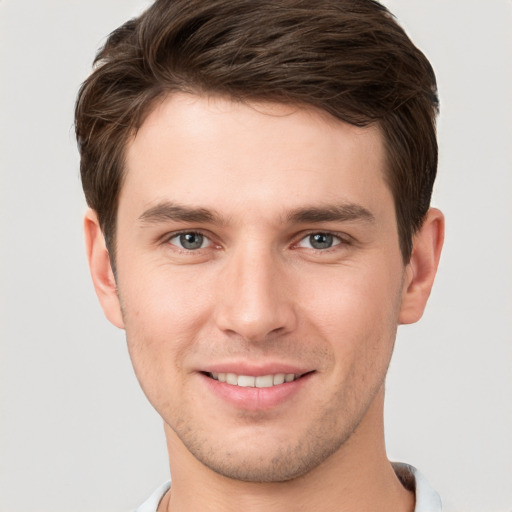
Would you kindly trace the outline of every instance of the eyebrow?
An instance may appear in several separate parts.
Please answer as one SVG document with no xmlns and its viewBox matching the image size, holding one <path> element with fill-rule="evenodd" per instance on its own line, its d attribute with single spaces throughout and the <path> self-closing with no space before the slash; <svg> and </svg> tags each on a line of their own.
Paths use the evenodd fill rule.
<svg viewBox="0 0 512 512">
<path fill-rule="evenodd" d="M 313 207 L 299 208 L 291 212 L 286 216 L 289 223 L 310 223 L 354 221 L 363 221 L 369 223 L 375 223 L 375 216 L 367 209 L 360 205 L 352 203 L 345 203 L 347 204 L 324 206 L 326 207 Z"/>
<path fill-rule="evenodd" d="M 138 220 L 144 224 L 149 224 L 172 221 L 198 223 L 226 224 L 224 219 L 216 212 L 203 208 L 197 208 L 174 204 L 174 203 L 165 201 L 146 210 L 139 216 Z"/>
<path fill-rule="evenodd" d="M 316 223 L 326 222 L 361 221 L 371 223 L 375 223 L 375 217 L 369 210 L 357 204 L 351 203 L 318 207 L 304 207 L 293 210 L 287 214 L 285 218 L 288 223 L 293 224 Z M 180 205 L 168 201 L 164 201 L 144 211 L 137 219 L 144 224 L 153 224 L 172 221 L 177 222 L 205 223 L 224 225 L 228 222 L 217 212 L 203 208 L 197 208 Z"/>
</svg>

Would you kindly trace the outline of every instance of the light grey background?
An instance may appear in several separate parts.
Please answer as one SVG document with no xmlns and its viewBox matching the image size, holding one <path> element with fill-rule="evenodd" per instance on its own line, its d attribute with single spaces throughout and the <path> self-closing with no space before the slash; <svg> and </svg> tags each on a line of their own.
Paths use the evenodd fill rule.
<svg viewBox="0 0 512 512">
<path fill-rule="evenodd" d="M 87 76 L 94 53 L 109 32 L 149 4 L 140 0 L 0 0 L 0 156 L 1 293 L 0 398 L 0 512 L 122 511 L 138 505 L 168 474 L 164 438 L 159 418 L 145 400 L 132 373 L 122 334 L 106 322 L 97 304 L 87 271 L 81 232 L 83 208 L 72 122 L 74 98 L 80 82 Z M 441 157 L 434 202 L 447 216 L 447 240 L 436 286 L 424 318 L 418 325 L 401 328 L 389 376 L 386 418 L 389 457 L 409 462 L 420 468 L 442 495 L 447 512 L 510 512 L 512 508 L 512 156 L 512 1 L 503 0 L 387 0 L 387 4 L 436 68 L 442 105 L 439 133 Z"/>
</svg>

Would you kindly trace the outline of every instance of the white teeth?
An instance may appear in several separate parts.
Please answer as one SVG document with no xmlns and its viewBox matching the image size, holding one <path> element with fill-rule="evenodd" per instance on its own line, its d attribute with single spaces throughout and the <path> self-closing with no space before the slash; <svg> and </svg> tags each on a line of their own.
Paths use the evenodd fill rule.
<svg viewBox="0 0 512 512">
<path fill-rule="evenodd" d="M 274 385 L 278 385 L 284 383 L 285 379 L 285 374 L 275 374 L 273 378 L 273 383 Z"/>
<path fill-rule="evenodd" d="M 213 372 L 209 374 L 213 379 L 233 385 L 237 385 L 241 387 L 251 387 L 264 388 L 294 381 L 300 375 L 290 374 L 280 374 L 260 376 L 257 377 L 245 375 L 237 375 L 233 373 L 221 373 Z"/>
<path fill-rule="evenodd" d="M 238 383 L 237 381 L 238 386 L 245 387 L 254 387 L 255 385 L 256 378 L 252 376 L 247 376 L 241 375 L 239 376 L 238 377 Z"/>
<path fill-rule="evenodd" d="M 255 386 L 258 388 L 262 388 L 269 387 L 273 386 L 273 376 L 271 375 L 267 375 L 265 376 L 260 376 L 256 377 L 255 382 Z"/>
<path fill-rule="evenodd" d="M 237 385 L 238 384 L 237 380 L 238 381 L 237 375 L 236 375 L 232 373 L 227 373 L 226 376 L 226 383 L 233 385 Z"/>
</svg>

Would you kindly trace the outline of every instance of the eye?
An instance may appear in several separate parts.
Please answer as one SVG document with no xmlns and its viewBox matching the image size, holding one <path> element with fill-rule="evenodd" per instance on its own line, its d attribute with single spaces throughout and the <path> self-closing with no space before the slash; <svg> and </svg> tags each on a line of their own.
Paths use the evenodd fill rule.
<svg viewBox="0 0 512 512">
<path fill-rule="evenodd" d="M 342 240 L 337 236 L 327 232 L 315 232 L 317 233 L 312 233 L 305 237 L 299 242 L 298 246 L 305 248 L 311 248 L 317 250 L 324 250 L 333 247 L 342 243 Z"/>
<path fill-rule="evenodd" d="M 169 243 L 176 246 L 181 249 L 192 251 L 208 247 L 210 244 L 210 240 L 206 237 L 200 233 L 194 232 L 183 232 L 173 236 L 169 239 Z"/>
</svg>

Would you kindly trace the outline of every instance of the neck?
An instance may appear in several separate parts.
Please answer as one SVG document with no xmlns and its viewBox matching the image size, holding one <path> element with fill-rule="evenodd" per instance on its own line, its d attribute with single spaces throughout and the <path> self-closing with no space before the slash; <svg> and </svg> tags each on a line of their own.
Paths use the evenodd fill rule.
<svg viewBox="0 0 512 512">
<path fill-rule="evenodd" d="M 289 510 L 335 512 L 368 512 L 376 510 L 399 512 L 412 512 L 414 508 L 414 495 L 403 487 L 394 472 L 385 452 L 383 425 L 383 390 L 381 390 L 358 427 L 344 445 L 317 467 L 301 477 L 286 482 L 262 483 L 237 481 L 215 473 L 192 456 L 170 428 L 165 427 L 171 464 L 172 491 L 165 496 L 160 505 L 159 512 L 191 512 L 197 510 L 213 510 L 225 512 L 238 512 L 243 509 L 252 512 L 284 512 Z"/>
</svg>

